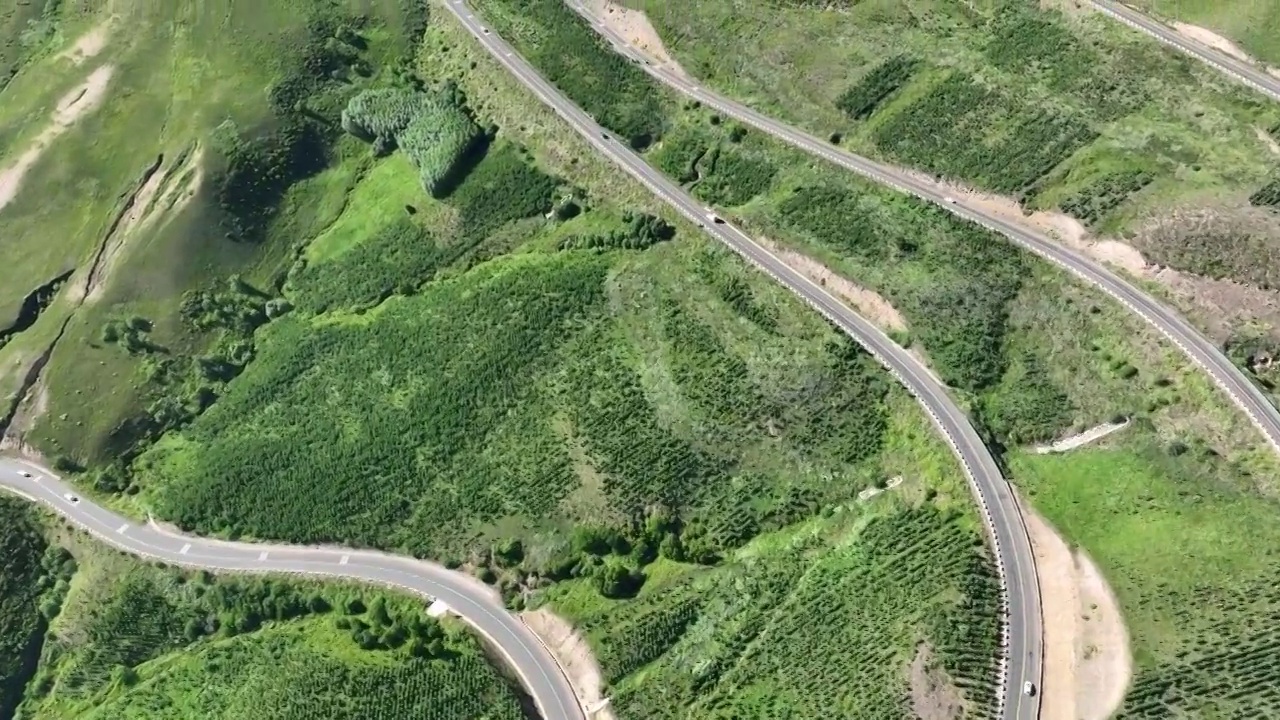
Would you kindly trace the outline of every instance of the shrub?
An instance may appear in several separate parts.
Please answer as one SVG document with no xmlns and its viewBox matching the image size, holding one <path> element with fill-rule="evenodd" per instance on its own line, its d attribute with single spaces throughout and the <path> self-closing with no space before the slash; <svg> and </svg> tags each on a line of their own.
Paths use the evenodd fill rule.
<svg viewBox="0 0 1280 720">
<path fill-rule="evenodd" d="M 917 59 L 904 55 L 898 55 L 885 60 L 870 71 L 838 98 L 834 104 L 853 120 L 861 120 L 871 115 L 878 106 L 910 81 L 920 63 Z M 838 142 L 838 136 L 833 136 L 832 143 Z"/>
<path fill-rule="evenodd" d="M 425 92 L 400 88 L 383 88 L 364 92 L 351 99 L 342 115 L 342 127 L 352 134 L 375 144 L 375 150 L 387 151 L 392 141 L 405 152 L 418 170 L 424 189 L 434 197 L 443 196 L 454 187 L 461 164 L 482 136 L 481 130 L 465 109 L 457 104 L 453 93 L 445 91 Z"/>
</svg>

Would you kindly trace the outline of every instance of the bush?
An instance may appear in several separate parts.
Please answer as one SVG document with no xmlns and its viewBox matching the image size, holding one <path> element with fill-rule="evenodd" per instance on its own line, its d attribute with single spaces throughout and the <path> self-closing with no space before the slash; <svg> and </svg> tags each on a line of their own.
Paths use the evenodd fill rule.
<svg viewBox="0 0 1280 720">
<path fill-rule="evenodd" d="M 1088 120 L 1061 110 L 1050 110 L 986 88 L 958 71 L 941 82 L 930 92 L 876 127 L 874 137 L 877 146 L 898 160 L 946 176 L 965 179 L 992 190 L 1024 196 L 1033 191 L 1038 180 L 1077 150 L 1092 142 L 1098 135 Z M 993 134 L 990 121 L 993 117 L 1002 118 L 998 140 L 989 139 Z"/>
<path fill-rule="evenodd" d="M 659 217 L 645 213 L 635 214 L 628 211 L 623 216 L 624 227 L 605 233 L 584 236 L 572 235 L 563 239 L 558 246 L 560 250 L 587 249 L 644 249 L 657 243 L 669 240 L 675 236 L 675 228 Z"/>
<path fill-rule="evenodd" d="M 904 55 L 898 55 L 885 60 L 870 71 L 838 98 L 834 104 L 853 120 L 860 120 L 870 116 L 878 106 L 910 81 L 920 63 L 917 59 Z M 838 138 L 834 138 L 832 142 L 838 142 Z"/>
<path fill-rule="evenodd" d="M 385 88 L 365 91 L 351 99 L 342 115 L 342 127 L 353 135 L 374 143 L 380 151 L 388 150 L 392 141 L 406 154 L 418 169 L 423 187 L 434 197 L 441 197 L 453 188 L 462 162 L 482 137 L 481 130 L 464 108 L 456 104 L 453 93 L 444 91 L 424 92 L 399 88 Z"/>
<path fill-rule="evenodd" d="M 541 73 L 598 122 L 627 140 L 634 149 L 643 150 L 661 138 L 667 124 L 661 87 L 635 65 L 611 49 L 608 43 L 595 33 L 588 23 L 561 0 L 491 0 L 491 4 L 501 6 L 502 10 L 488 15 L 498 32 L 508 38 Z"/>
</svg>

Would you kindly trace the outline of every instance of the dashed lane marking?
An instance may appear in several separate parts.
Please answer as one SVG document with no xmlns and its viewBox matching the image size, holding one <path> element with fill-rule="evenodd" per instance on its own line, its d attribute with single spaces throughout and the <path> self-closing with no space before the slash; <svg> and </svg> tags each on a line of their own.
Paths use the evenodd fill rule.
<svg viewBox="0 0 1280 720">
<path fill-rule="evenodd" d="M 123 534 L 127 531 L 130 526 L 127 523 L 120 526 L 116 531 L 118 534 Z"/>
<path fill-rule="evenodd" d="M 350 559 L 350 554 L 343 554 L 339 562 L 340 565 L 347 565 Z"/>
<path fill-rule="evenodd" d="M 268 559 L 269 552 L 265 551 L 264 551 L 259 554 L 258 560 L 260 561 L 264 561 Z"/>
<path fill-rule="evenodd" d="M 191 547 L 191 543 L 187 543 L 182 546 L 178 553 L 183 555 L 187 554 Z"/>
</svg>

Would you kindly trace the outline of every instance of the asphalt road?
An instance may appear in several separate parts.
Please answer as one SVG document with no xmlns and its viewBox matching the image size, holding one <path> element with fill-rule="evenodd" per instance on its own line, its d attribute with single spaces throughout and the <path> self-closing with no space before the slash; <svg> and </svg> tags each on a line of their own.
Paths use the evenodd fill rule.
<svg viewBox="0 0 1280 720">
<path fill-rule="evenodd" d="M 501 652 L 547 720 L 586 720 L 568 681 L 549 651 L 523 622 L 506 610 L 492 589 L 472 577 L 422 561 L 375 552 L 335 548 L 229 542 L 182 535 L 150 524 L 136 524 L 76 494 L 78 502 L 69 501 L 65 495 L 77 492 L 43 468 L 17 459 L 0 458 L 0 487 L 50 507 L 107 544 L 138 556 L 194 568 L 245 573 L 277 573 L 342 578 L 397 588 L 443 602 Z"/>
<path fill-rule="evenodd" d="M 1280 100 L 1280 79 L 1257 65 L 1242 61 L 1225 53 L 1188 37 L 1167 25 L 1121 3 L 1108 0 L 1088 0 L 1092 5 L 1104 13 L 1137 30 L 1151 36 L 1164 43 L 1267 95 L 1272 99 Z"/>
<path fill-rule="evenodd" d="M 461 0 L 447 0 L 446 5 L 497 61 L 598 150 L 691 221 L 789 289 L 866 348 L 921 402 L 962 463 L 992 540 L 1002 585 L 1006 618 L 1002 631 L 1006 652 L 1002 662 L 1002 684 L 1007 694 L 1000 717 L 1010 720 L 1031 720 L 1038 717 L 1040 699 L 1022 694 L 1023 682 L 1031 681 L 1040 686 L 1042 670 L 1042 620 L 1037 576 L 1029 538 L 1012 490 L 968 418 L 918 360 L 820 286 L 794 270 L 730 223 L 716 223 L 710 211 L 577 107 L 493 31 Z"/>
<path fill-rule="evenodd" d="M 1157 329 L 1194 363 L 1201 367 L 1258 428 L 1274 451 L 1280 454 L 1280 413 L 1250 378 L 1215 345 L 1178 314 L 1108 268 L 1084 254 L 1064 246 L 1047 235 L 1029 227 L 1013 223 L 949 195 L 945 189 L 895 168 L 849 152 L 703 87 L 669 67 L 659 65 L 588 14 L 579 0 L 567 0 L 570 6 L 582 13 L 619 53 L 637 61 L 645 72 L 672 88 L 724 114 L 873 181 L 906 192 L 1003 235 L 1021 247 L 1061 267 L 1098 288 Z"/>
</svg>

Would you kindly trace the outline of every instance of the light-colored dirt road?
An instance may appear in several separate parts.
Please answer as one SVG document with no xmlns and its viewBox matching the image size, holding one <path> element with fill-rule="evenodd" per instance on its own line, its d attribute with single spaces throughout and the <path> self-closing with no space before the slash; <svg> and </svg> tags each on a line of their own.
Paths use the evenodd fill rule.
<svg viewBox="0 0 1280 720">
<path fill-rule="evenodd" d="M 59 137 L 67 132 L 78 119 L 100 106 L 106 95 L 106 91 L 114 71 L 113 65 L 104 65 L 93 71 L 83 83 L 66 94 L 58 102 L 47 127 L 36 137 L 13 163 L 0 171 L 0 210 L 4 209 L 17 195 L 27 172 L 33 167 L 47 148 Z"/>
<path fill-rule="evenodd" d="M 1082 550 L 1073 551 L 1049 524 L 1026 502 L 1021 502 L 1037 565 L 1044 617 L 1045 648 L 1041 711 L 1041 720 L 1107 720 L 1119 706 L 1128 688 L 1132 674 L 1132 660 L 1127 630 L 1124 625 L 1118 602 L 1099 570 Z"/>
<path fill-rule="evenodd" d="M 787 249 L 767 239 L 759 239 L 760 243 L 785 262 L 789 266 L 832 291 L 852 305 L 855 309 L 885 331 L 904 331 L 908 328 L 905 319 L 885 298 L 874 291 L 863 287 L 836 273 L 817 260 L 794 250 Z"/>
<path fill-rule="evenodd" d="M 541 608 L 537 610 L 521 613 L 520 618 L 552 652 L 557 661 L 564 670 L 582 706 L 588 710 L 590 720 L 616 720 L 612 710 L 602 692 L 603 681 L 599 667 L 586 640 L 575 631 L 570 623 L 556 615 L 549 608 Z"/>
</svg>

